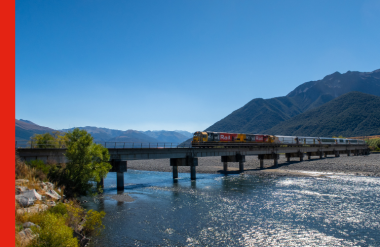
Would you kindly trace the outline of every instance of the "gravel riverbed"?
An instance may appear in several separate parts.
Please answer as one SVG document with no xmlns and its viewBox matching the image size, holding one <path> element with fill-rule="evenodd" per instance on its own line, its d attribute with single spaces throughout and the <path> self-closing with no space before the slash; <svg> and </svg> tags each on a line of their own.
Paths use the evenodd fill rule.
<svg viewBox="0 0 380 247">
<path fill-rule="evenodd" d="M 285 155 L 280 155 L 277 168 L 275 169 L 273 160 L 264 160 L 264 169 L 260 169 L 259 161 L 257 156 L 246 156 L 246 161 L 244 164 L 244 174 L 270 175 L 287 176 L 291 175 L 296 176 L 313 176 L 320 174 L 317 172 L 326 173 L 340 173 L 367 176 L 375 176 L 380 177 L 380 153 L 374 153 L 364 156 L 348 156 L 345 154 L 341 154 L 341 157 L 328 156 L 327 158 L 319 159 L 318 157 L 314 157 L 310 160 L 308 160 L 306 155 L 301 163 L 298 158 L 291 158 L 290 162 L 287 162 Z M 155 160 L 142 160 L 128 161 L 128 169 L 153 171 L 172 172 L 169 159 L 157 159 Z M 195 171 L 198 173 L 223 173 L 223 164 L 221 161 L 221 157 L 203 157 L 198 159 L 198 166 Z M 239 173 L 238 168 L 238 163 L 230 162 L 228 165 L 228 173 Z M 189 167 L 179 167 L 179 173 L 189 173 L 190 169 Z"/>
</svg>

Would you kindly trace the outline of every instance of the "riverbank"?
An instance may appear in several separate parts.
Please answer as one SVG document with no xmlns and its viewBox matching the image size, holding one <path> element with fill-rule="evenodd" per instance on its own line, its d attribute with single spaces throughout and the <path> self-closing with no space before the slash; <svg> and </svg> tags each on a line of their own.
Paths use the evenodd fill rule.
<svg viewBox="0 0 380 247">
<path fill-rule="evenodd" d="M 273 160 L 264 160 L 264 169 L 260 169 L 260 165 L 257 156 L 246 156 L 246 161 L 244 164 L 244 174 L 265 175 L 288 176 L 315 176 L 324 175 L 318 173 L 341 173 L 355 175 L 380 177 L 380 153 L 374 153 L 367 156 L 347 156 L 344 154 L 337 158 L 332 156 L 321 159 L 314 157 L 309 161 L 306 156 L 304 161 L 300 162 L 298 158 L 291 158 L 291 162 L 287 162 L 285 155 L 280 155 L 277 169 L 273 165 Z M 152 171 L 172 172 L 169 159 L 157 159 L 155 160 L 142 160 L 128 161 L 128 169 Z M 212 174 L 223 173 L 223 164 L 220 157 L 203 157 L 198 159 L 197 173 L 210 173 Z M 228 173 L 239 173 L 239 167 L 237 162 L 230 162 L 228 165 Z M 179 167 L 179 172 L 188 173 L 189 171 L 189 167 Z"/>
</svg>

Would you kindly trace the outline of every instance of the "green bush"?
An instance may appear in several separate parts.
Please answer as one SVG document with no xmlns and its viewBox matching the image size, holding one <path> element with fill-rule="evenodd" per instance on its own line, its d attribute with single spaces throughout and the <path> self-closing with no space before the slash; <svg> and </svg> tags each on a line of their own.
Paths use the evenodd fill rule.
<svg viewBox="0 0 380 247">
<path fill-rule="evenodd" d="M 49 212 L 55 214 L 63 215 L 67 215 L 68 211 L 66 205 L 62 203 L 60 203 L 55 206 L 48 209 Z"/>
<path fill-rule="evenodd" d="M 75 247 L 79 246 L 78 241 L 73 235 L 73 230 L 65 224 L 67 216 L 56 214 L 50 213 L 49 212 L 40 216 L 42 217 L 39 223 L 40 228 L 32 227 L 32 231 L 38 234 L 38 237 L 32 242 L 31 246 L 36 247 L 45 247 L 49 246 L 56 247 Z"/>
<path fill-rule="evenodd" d="M 42 160 L 33 160 L 28 162 L 27 163 L 27 164 L 36 169 L 41 171 L 45 174 L 48 175 L 50 168 L 50 166 L 45 164 Z"/>
<path fill-rule="evenodd" d="M 102 223 L 102 219 L 104 218 L 105 214 L 105 212 L 104 211 L 98 212 L 93 210 L 89 210 L 86 215 L 85 220 L 84 226 L 83 231 L 84 229 L 85 234 L 89 235 L 90 234 L 96 235 L 100 233 L 101 230 L 105 228 L 105 227 Z"/>
</svg>

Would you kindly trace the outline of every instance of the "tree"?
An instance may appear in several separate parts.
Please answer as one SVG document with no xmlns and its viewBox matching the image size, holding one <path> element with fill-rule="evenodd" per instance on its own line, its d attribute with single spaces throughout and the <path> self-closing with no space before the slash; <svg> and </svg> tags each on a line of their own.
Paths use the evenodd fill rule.
<svg viewBox="0 0 380 247">
<path fill-rule="evenodd" d="M 66 135 L 58 131 L 51 132 L 53 133 L 36 134 L 31 138 L 30 142 L 31 146 L 38 148 L 60 148 L 64 146 L 65 146 L 67 139 Z"/>
<path fill-rule="evenodd" d="M 68 162 L 63 171 L 62 178 L 64 180 L 59 182 L 66 187 L 65 192 L 68 197 L 73 197 L 90 194 L 93 186 L 92 182 L 98 182 L 107 175 L 108 171 L 113 167 L 108 163 L 110 156 L 108 150 L 99 144 L 93 143 L 93 138 L 87 131 L 76 128 L 72 131 L 66 132 L 67 142 L 66 141 L 67 148 L 66 155 Z"/>
</svg>

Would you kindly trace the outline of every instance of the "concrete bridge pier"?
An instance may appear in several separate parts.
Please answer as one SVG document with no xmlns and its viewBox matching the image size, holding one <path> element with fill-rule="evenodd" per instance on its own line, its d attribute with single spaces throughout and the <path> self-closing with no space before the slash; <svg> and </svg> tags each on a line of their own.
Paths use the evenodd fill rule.
<svg viewBox="0 0 380 247">
<path fill-rule="evenodd" d="M 294 153 L 287 153 L 285 154 L 288 162 L 290 162 L 290 158 L 293 157 L 299 157 L 300 161 L 303 161 L 304 153 L 299 151 L 300 152 Z"/>
<path fill-rule="evenodd" d="M 124 172 L 127 172 L 127 161 L 117 160 L 119 159 L 113 159 L 112 161 L 111 159 L 112 170 L 111 168 L 110 172 L 116 172 L 117 174 L 117 191 L 124 190 Z"/>
<path fill-rule="evenodd" d="M 277 169 L 278 165 L 279 154 L 273 153 L 271 154 L 264 154 L 258 155 L 258 159 L 260 160 L 260 169 L 264 168 L 263 167 L 263 160 L 266 159 L 273 159 L 274 161 L 274 165 Z"/>
<path fill-rule="evenodd" d="M 173 179 L 174 179 L 178 178 L 178 166 L 190 166 L 190 170 L 191 180 L 196 180 L 196 166 L 198 166 L 198 158 L 190 157 L 192 156 L 188 156 L 185 158 L 171 158 L 170 161 L 170 166 L 174 167 L 173 168 Z"/>
<path fill-rule="evenodd" d="M 223 171 L 226 172 L 227 172 L 228 168 L 228 162 L 239 162 L 239 171 L 242 172 L 244 171 L 244 169 L 245 155 L 242 155 L 238 153 L 239 154 L 227 156 L 221 156 L 221 162 L 223 162 Z"/>
<path fill-rule="evenodd" d="M 174 165 L 173 167 L 172 165 L 173 173 L 173 179 L 177 179 L 178 177 L 178 166 Z"/>
<path fill-rule="evenodd" d="M 335 157 L 340 157 L 340 152 L 339 151 L 335 151 Z"/>
<path fill-rule="evenodd" d="M 223 162 L 223 171 L 226 172 L 228 171 L 228 162 Z"/>
</svg>

